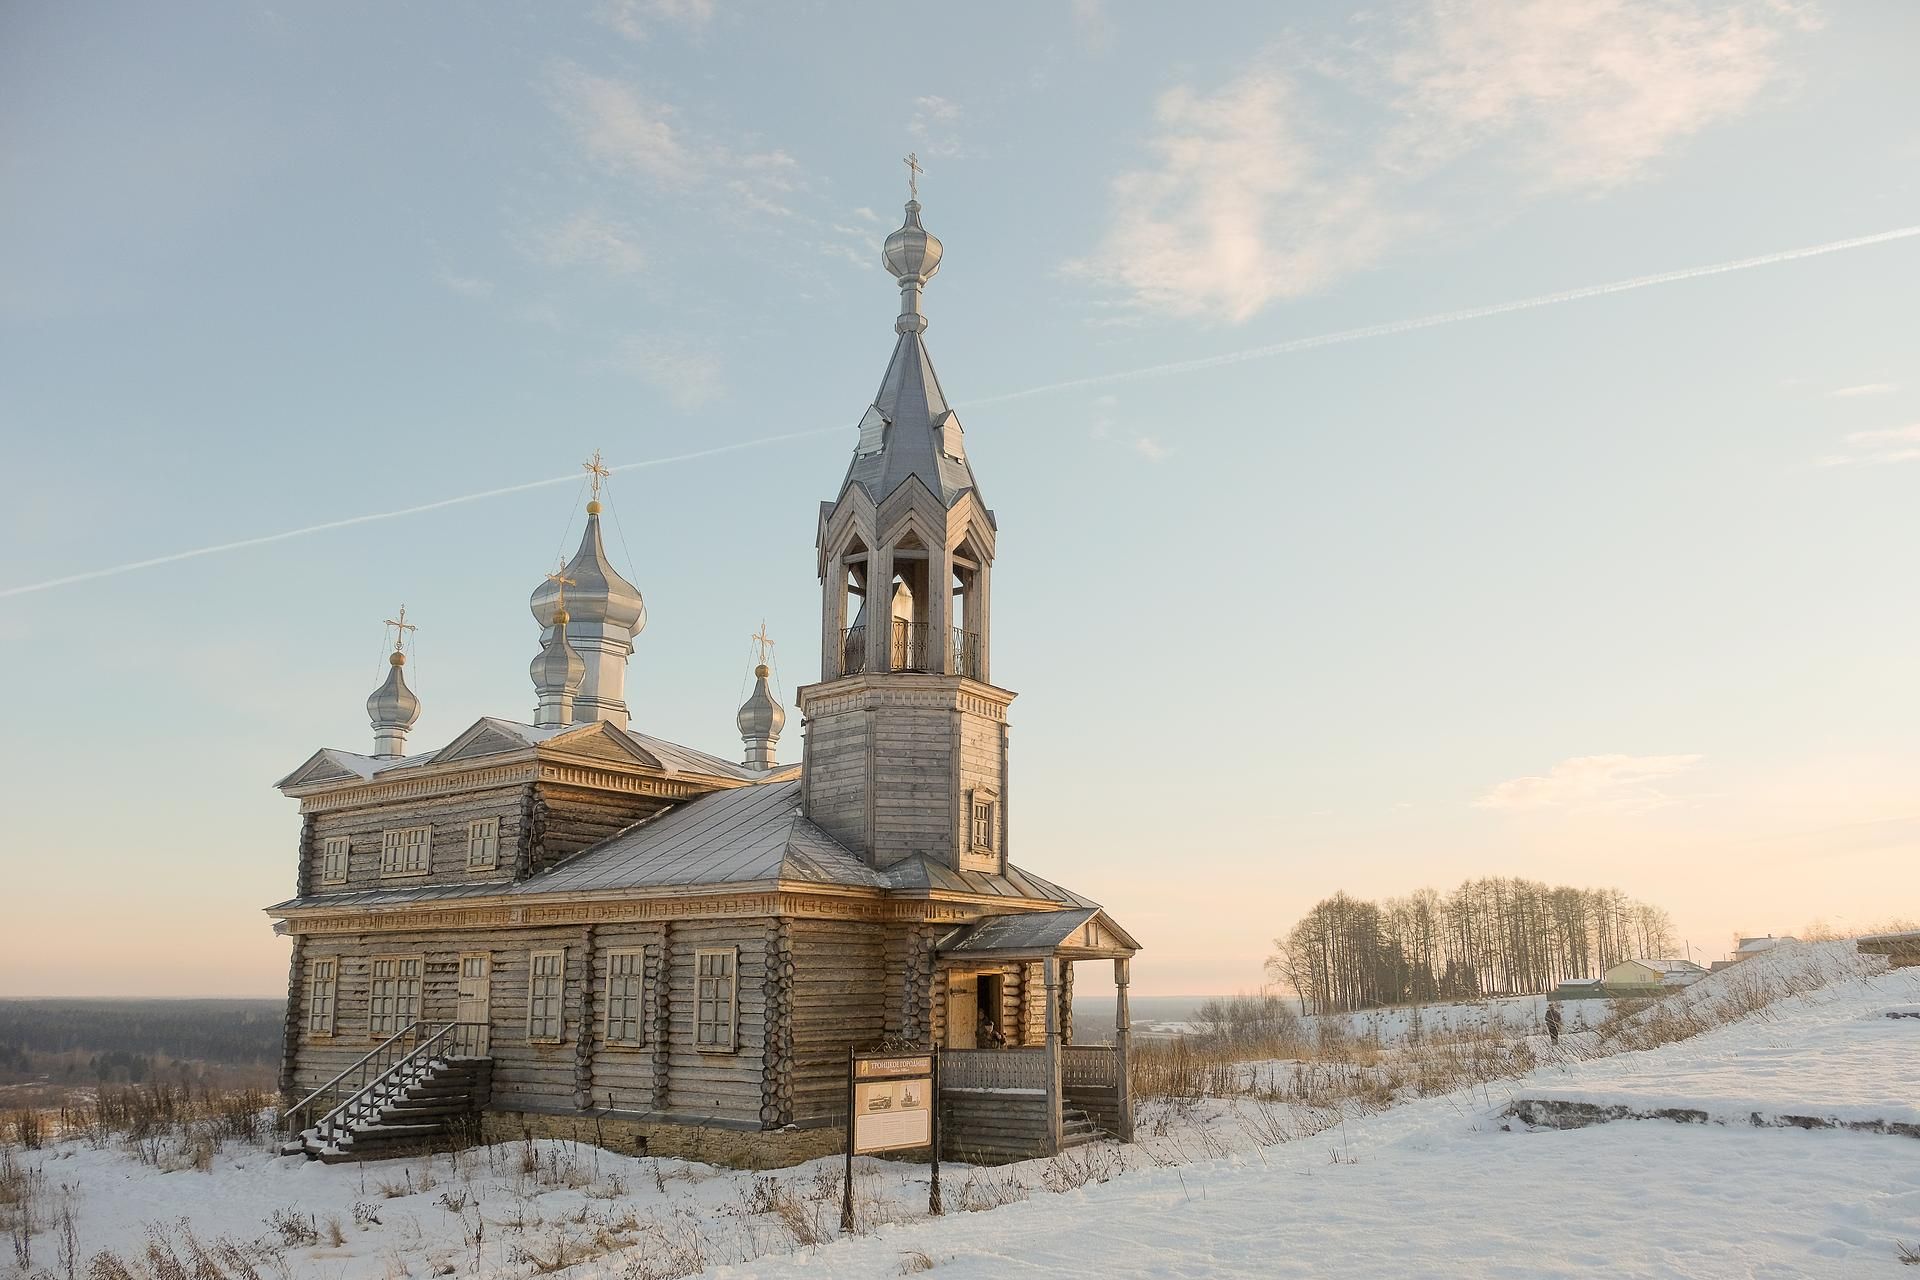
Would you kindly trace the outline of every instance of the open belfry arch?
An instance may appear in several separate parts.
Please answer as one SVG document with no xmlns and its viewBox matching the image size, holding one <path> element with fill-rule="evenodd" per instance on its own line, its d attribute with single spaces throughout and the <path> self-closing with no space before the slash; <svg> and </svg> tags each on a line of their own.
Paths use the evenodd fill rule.
<svg viewBox="0 0 1920 1280">
<path fill-rule="evenodd" d="M 1131 1136 L 1126 990 L 1136 940 L 1097 904 L 1014 863 L 1007 732 L 1014 693 L 993 683 L 991 590 L 998 531 L 925 345 L 924 291 L 944 253 L 913 198 L 882 256 L 900 291 L 893 354 L 855 433 L 853 459 L 815 526 L 821 596 L 819 680 L 794 691 L 804 739 L 799 763 L 777 761 L 786 715 L 766 625 L 754 635 L 753 691 L 734 715 L 741 751 L 731 760 L 645 733 L 645 701 L 627 686 L 647 610 L 640 589 L 607 553 L 600 530 L 610 469 L 594 454 L 583 538 L 572 559 L 541 576 L 528 603 L 538 630 L 528 720 L 484 716 L 443 747 L 408 754 L 421 703 L 406 682 L 407 616 L 388 620 L 397 643 L 368 707 L 372 751 L 319 750 L 278 785 L 302 810 L 296 895 L 268 910 L 294 942 L 282 1081 L 293 1148 L 324 1159 L 361 1159 L 437 1141 L 454 1111 L 472 1111 L 492 1135 L 593 1133 L 630 1149 L 765 1166 L 836 1151 L 844 1134 L 848 1054 L 885 1043 L 940 1053 L 942 1142 L 950 1157 L 996 1160 L 1046 1154 L 1098 1135 Z M 1084 962 L 1111 963 L 1121 996 L 1111 1043 L 1073 1043 L 1073 970 Z"/>
</svg>

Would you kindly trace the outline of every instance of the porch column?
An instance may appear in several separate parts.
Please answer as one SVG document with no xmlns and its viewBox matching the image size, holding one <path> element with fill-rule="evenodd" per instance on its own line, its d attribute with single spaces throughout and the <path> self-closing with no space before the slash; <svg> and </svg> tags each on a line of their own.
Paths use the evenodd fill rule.
<svg viewBox="0 0 1920 1280">
<path fill-rule="evenodd" d="M 1116 1095 L 1119 1130 L 1117 1137 L 1124 1142 L 1133 1142 L 1134 1132 L 1128 1064 L 1128 1054 L 1130 1039 L 1130 1016 L 1128 999 L 1129 959 L 1117 958 L 1113 961 L 1116 990 L 1115 1066 L 1116 1078 Z"/>
<path fill-rule="evenodd" d="M 1047 1080 L 1047 1103 L 1049 1142 L 1049 1154 L 1057 1154 L 1062 1148 L 1064 1140 L 1061 1036 L 1060 1032 L 1059 963 L 1057 957 L 1050 955 L 1043 960 L 1043 981 L 1045 997 L 1045 1065 Z"/>
</svg>

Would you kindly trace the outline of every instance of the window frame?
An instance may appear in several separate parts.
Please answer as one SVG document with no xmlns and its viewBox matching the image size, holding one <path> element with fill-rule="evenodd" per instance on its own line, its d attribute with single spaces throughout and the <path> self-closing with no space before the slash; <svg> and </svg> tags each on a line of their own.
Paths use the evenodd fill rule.
<svg viewBox="0 0 1920 1280">
<path fill-rule="evenodd" d="M 605 1006 L 602 1030 L 603 1043 L 606 1047 L 619 1049 L 640 1048 L 647 1044 L 645 953 L 645 947 L 619 947 L 606 951 L 607 972 L 603 1002 Z M 632 1037 L 615 1036 L 616 1023 L 632 1023 Z M 631 1002 L 631 1013 L 615 1018 L 616 1001 Z M 630 973 L 616 973 L 616 961 L 631 960 L 633 967 Z M 617 983 L 630 980 L 633 985 L 630 994 L 617 994 Z"/>
<path fill-rule="evenodd" d="M 368 1034 L 370 1039 L 384 1040 L 400 1033 L 421 1018 L 424 994 L 425 955 L 420 953 L 393 953 L 370 956 L 368 967 Z M 377 993 L 377 983 L 392 980 L 396 985 L 391 995 L 383 997 Z M 390 999 L 394 1006 L 384 1020 L 378 1006 L 381 999 Z M 378 971 L 382 963 L 391 963 L 396 967 L 390 978 L 383 978 Z M 389 1018 L 391 1023 L 384 1030 L 381 1023 Z M 406 970 L 408 964 L 416 966 L 410 975 Z"/>
<path fill-rule="evenodd" d="M 565 1007 L 566 951 L 564 947 L 533 950 L 528 953 L 528 997 L 526 1027 L 527 1042 L 533 1044 L 562 1044 L 565 1038 Z M 551 1022 L 554 1029 L 552 1034 L 536 1034 L 536 1009 L 542 1000 L 551 1000 L 553 1004 Z M 540 974 L 540 961 L 549 958 L 557 959 L 557 966 L 553 974 Z M 541 981 L 551 978 L 555 985 L 551 995 L 543 996 L 540 990 Z M 538 1024 L 543 1031 L 549 1019 L 542 1016 Z"/>
<path fill-rule="evenodd" d="M 351 841 L 347 835 L 323 837 L 321 844 L 320 881 L 321 886 L 334 886 L 348 883 L 350 871 Z"/>
<path fill-rule="evenodd" d="M 484 871 L 497 869 L 499 864 L 501 821 L 498 817 L 486 817 L 469 821 L 467 830 L 466 871 Z M 491 829 L 482 837 L 490 842 L 491 848 L 485 862 L 475 861 L 476 838 L 484 826 Z"/>
<path fill-rule="evenodd" d="M 698 1053 L 731 1054 L 738 1050 L 739 1010 L 738 1006 L 739 946 L 695 948 L 694 977 L 694 1047 Z M 718 1038 L 721 1022 L 718 1011 L 722 993 L 716 985 L 710 999 L 702 985 L 711 980 L 717 982 L 725 980 L 724 998 L 727 1012 L 724 1043 Z M 703 973 L 706 960 L 725 960 L 725 974 Z M 702 1005 L 715 1005 L 715 1016 L 711 1019 L 705 1018 Z M 714 1029 L 714 1039 L 705 1038 L 708 1026 Z"/>
<path fill-rule="evenodd" d="M 968 838 L 970 851 L 978 853 L 998 854 L 998 795 L 996 791 L 986 788 L 974 788 L 969 791 L 968 812 Z M 977 811 L 984 806 L 987 811 L 985 823 L 986 833 L 984 841 L 980 838 L 980 817 Z"/>
<path fill-rule="evenodd" d="M 340 960 L 337 956 L 308 958 L 304 1027 L 305 1033 L 311 1038 L 331 1038 L 336 1034 L 337 1025 Z"/>
<path fill-rule="evenodd" d="M 432 824 L 417 824 L 412 826 L 384 829 L 382 835 L 380 874 L 382 878 L 417 878 L 429 875 L 432 867 L 433 829 Z M 408 852 L 415 847 L 419 849 L 420 863 L 417 868 L 408 868 Z"/>
</svg>

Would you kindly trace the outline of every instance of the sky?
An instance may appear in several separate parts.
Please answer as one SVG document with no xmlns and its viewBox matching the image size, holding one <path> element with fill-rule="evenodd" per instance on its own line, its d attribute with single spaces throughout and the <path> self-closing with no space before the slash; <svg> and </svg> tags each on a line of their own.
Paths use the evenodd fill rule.
<svg viewBox="0 0 1920 1280">
<path fill-rule="evenodd" d="M 10 706 L 1 719 L 0 994 L 282 994 L 288 951 L 259 909 L 292 893 L 298 813 L 271 785 L 322 745 L 370 749 L 363 700 L 385 675 L 383 619 L 407 606 L 423 748 L 489 714 L 531 718 L 529 594 L 580 531 L 580 461 L 598 448 L 611 464 L 609 550 L 649 603 L 628 681 L 636 728 L 732 756 L 753 631 L 766 621 L 784 699 L 818 671 L 814 537 L 891 349 L 897 296 L 877 248 L 901 217 L 909 150 L 945 261 L 926 293 L 927 340 L 999 525 L 993 669 L 1012 705 L 1011 855 L 1100 901 L 1143 942 L 1134 992 L 1172 996 L 1256 989 L 1275 936 L 1334 890 L 1376 898 L 1493 874 L 1617 888 L 1665 907 L 1697 960 L 1724 955 L 1733 936 L 1920 914 L 1920 602 L 1920 235 L 1920 177 L 1920 9 L 1904 1 L 1501 0 L 1317 6 L 977 5 L 933 16 L 888 5 L 590 0 L 580 4 L 6 5 L 0 19 L 0 641 Z M 1748 266 L 1608 291 L 1595 287 L 1757 259 Z"/>
</svg>

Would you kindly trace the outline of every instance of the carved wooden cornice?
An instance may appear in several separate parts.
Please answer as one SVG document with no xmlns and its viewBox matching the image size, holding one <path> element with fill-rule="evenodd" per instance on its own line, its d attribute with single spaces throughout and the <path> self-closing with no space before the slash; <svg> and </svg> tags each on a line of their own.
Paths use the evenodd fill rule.
<svg viewBox="0 0 1920 1280">
<path fill-rule="evenodd" d="M 307 814 L 440 798 L 477 791 L 542 782 L 674 800 L 684 799 L 742 784 L 715 779 L 694 781 L 664 778 L 590 765 L 529 758 L 521 761 L 480 768 L 464 768 L 385 781 L 376 780 L 302 797 L 299 812 Z"/>
<path fill-rule="evenodd" d="M 811 718 L 880 707 L 900 707 L 961 711 L 999 721 L 1006 720 L 1008 706 L 1015 696 L 1012 692 L 962 676 L 925 673 L 889 672 L 878 678 L 864 674 L 802 687 L 796 691 L 796 701 L 805 717 Z"/>
<path fill-rule="evenodd" d="M 779 889 L 775 890 L 587 901 L 460 903 L 425 903 L 352 909 L 302 908 L 286 912 L 287 932 L 295 935 L 545 927 L 585 924 L 740 918 L 781 917 L 889 922 L 964 923 L 982 917 L 981 904 Z"/>
</svg>

